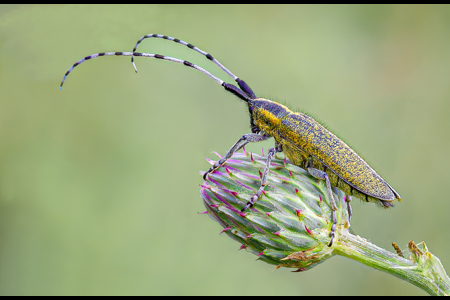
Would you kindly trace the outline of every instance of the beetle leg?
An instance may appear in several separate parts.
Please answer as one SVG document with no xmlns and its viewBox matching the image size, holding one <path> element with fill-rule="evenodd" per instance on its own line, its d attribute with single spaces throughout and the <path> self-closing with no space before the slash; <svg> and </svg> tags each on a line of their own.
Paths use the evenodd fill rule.
<svg viewBox="0 0 450 300">
<path fill-rule="evenodd" d="M 282 146 L 279 142 L 275 141 L 275 145 L 276 153 L 274 154 L 278 153 L 283 152 L 283 150 Z"/>
<path fill-rule="evenodd" d="M 263 141 L 269 138 L 270 136 L 264 134 L 250 133 L 251 134 L 246 134 L 242 136 L 222 158 L 218 161 L 214 163 L 214 164 L 209 170 L 204 173 L 203 177 L 206 181 L 207 174 L 211 173 L 217 169 L 225 163 L 227 159 L 228 159 L 237 151 L 250 142 L 258 142 Z"/>
<path fill-rule="evenodd" d="M 266 165 L 262 174 L 261 183 L 261 184 L 256 194 L 247 203 L 241 211 L 242 212 L 246 210 L 248 208 L 253 206 L 262 194 L 266 185 L 271 161 L 273 157 L 274 157 L 276 153 L 282 151 L 279 151 L 281 146 L 277 145 L 276 146 L 269 149 L 267 158 Z"/>
<path fill-rule="evenodd" d="M 331 188 L 331 184 L 328 176 L 326 172 L 310 167 L 308 167 L 307 170 L 309 174 L 316 178 L 320 179 L 325 180 L 326 184 L 327 192 L 330 200 L 330 204 L 332 209 L 332 225 L 330 234 L 331 240 L 328 246 L 331 247 L 335 235 L 337 220 L 336 214 L 337 208 L 332 192 Z"/>
</svg>

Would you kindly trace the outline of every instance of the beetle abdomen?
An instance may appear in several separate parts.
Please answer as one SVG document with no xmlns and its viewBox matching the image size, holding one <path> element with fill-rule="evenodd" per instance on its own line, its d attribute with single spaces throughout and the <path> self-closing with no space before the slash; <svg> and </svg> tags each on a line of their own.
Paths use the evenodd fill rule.
<svg viewBox="0 0 450 300">
<path fill-rule="evenodd" d="M 308 157 L 312 156 L 314 164 L 323 164 L 329 174 L 331 184 L 345 190 L 338 181 L 342 180 L 351 187 L 361 192 L 366 195 L 357 195 L 359 199 L 367 195 L 383 201 L 392 201 L 401 197 L 390 186 L 387 182 L 383 179 L 355 152 L 345 143 L 312 118 L 304 114 L 298 113 L 291 113 L 281 120 L 281 124 L 278 131 L 279 139 L 275 133 L 274 137 L 282 144 L 283 150 L 288 158 L 296 164 L 301 163 Z M 316 168 L 324 168 L 319 166 L 313 166 Z M 340 178 L 332 178 L 336 176 Z"/>
</svg>

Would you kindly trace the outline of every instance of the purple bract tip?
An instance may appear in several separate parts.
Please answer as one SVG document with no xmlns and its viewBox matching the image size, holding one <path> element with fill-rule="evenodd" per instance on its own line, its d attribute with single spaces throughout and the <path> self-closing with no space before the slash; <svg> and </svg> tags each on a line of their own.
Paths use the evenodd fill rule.
<svg viewBox="0 0 450 300">
<path fill-rule="evenodd" d="M 220 157 L 221 158 L 223 157 L 215 151 L 211 152 L 213 153 Z"/>
<path fill-rule="evenodd" d="M 219 234 L 220 234 L 231 229 L 231 227 L 227 227 L 223 229 Z"/>
<path fill-rule="evenodd" d="M 207 156 L 206 158 L 207 162 L 211 164 L 212 166 L 215 162 L 216 161 L 209 159 Z"/>
<path fill-rule="evenodd" d="M 295 271 L 291 271 L 294 272 L 301 272 L 307 270 L 304 268 L 300 268 Z"/>
<path fill-rule="evenodd" d="M 312 231 L 310 229 L 309 230 L 305 224 L 304 226 L 306 230 L 309 235 L 312 235 Z"/>
<path fill-rule="evenodd" d="M 259 252 L 258 256 L 264 255 L 264 251 L 260 253 Z"/>
<path fill-rule="evenodd" d="M 240 250 L 245 249 L 248 247 L 245 245 L 241 245 L 239 249 Z"/>
<path fill-rule="evenodd" d="M 199 214 L 207 214 L 208 212 L 209 211 L 206 211 L 202 212 L 197 213 Z"/>
<path fill-rule="evenodd" d="M 262 147 L 262 156 L 266 156 L 264 154 L 264 149 Z"/>
</svg>

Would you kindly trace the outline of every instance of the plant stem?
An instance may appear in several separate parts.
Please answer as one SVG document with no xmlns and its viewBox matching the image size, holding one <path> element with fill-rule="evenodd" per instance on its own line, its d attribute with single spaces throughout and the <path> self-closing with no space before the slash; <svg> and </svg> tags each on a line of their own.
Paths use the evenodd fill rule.
<svg viewBox="0 0 450 300">
<path fill-rule="evenodd" d="M 335 253 L 358 261 L 369 266 L 383 271 L 398 277 L 413 284 L 422 289 L 431 295 L 450 295 L 450 280 L 438 258 L 433 255 L 427 250 L 426 245 L 422 243 L 422 251 L 411 241 L 409 245 L 409 249 L 411 253 L 412 260 L 407 259 L 377 246 L 359 236 L 353 235 L 347 230 L 342 230 L 334 247 Z"/>
</svg>

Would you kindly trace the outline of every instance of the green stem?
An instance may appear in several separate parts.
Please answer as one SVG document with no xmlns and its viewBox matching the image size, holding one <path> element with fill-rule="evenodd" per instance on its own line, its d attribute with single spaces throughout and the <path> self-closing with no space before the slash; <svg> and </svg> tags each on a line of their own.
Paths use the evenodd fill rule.
<svg viewBox="0 0 450 300">
<path fill-rule="evenodd" d="M 406 259 L 398 255 L 372 244 L 368 241 L 361 237 L 350 234 L 347 230 L 342 230 L 334 247 L 335 253 L 358 261 L 369 266 L 383 271 L 398 277 L 413 284 L 422 289 L 431 295 L 450 295 L 450 280 L 438 258 L 428 252 L 425 244 L 422 245 L 425 250 L 420 251 L 412 241 L 409 247 L 413 260 Z"/>
</svg>

